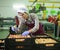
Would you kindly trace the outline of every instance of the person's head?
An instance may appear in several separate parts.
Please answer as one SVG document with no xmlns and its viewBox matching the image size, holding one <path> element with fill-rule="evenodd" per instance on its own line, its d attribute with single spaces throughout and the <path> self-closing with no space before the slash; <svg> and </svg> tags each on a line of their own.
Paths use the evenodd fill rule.
<svg viewBox="0 0 60 50">
<path fill-rule="evenodd" d="M 28 17 L 27 8 L 23 7 L 20 7 L 17 11 L 18 15 L 21 16 L 23 17 L 21 18 L 28 19 Z"/>
</svg>

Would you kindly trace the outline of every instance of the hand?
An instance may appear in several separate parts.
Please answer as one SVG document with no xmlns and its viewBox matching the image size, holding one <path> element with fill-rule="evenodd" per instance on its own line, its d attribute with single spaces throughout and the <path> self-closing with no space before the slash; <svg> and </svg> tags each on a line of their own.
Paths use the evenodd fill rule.
<svg viewBox="0 0 60 50">
<path fill-rule="evenodd" d="M 12 31 L 15 31 L 14 27 L 11 27 Z"/>
<path fill-rule="evenodd" d="M 19 30 L 19 28 L 18 27 L 14 26 L 14 30 L 17 34 Z"/>
<path fill-rule="evenodd" d="M 27 36 L 29 33 L 29 31 L 26 31 L 22 33 L 22 36 Z"/>
</svg>

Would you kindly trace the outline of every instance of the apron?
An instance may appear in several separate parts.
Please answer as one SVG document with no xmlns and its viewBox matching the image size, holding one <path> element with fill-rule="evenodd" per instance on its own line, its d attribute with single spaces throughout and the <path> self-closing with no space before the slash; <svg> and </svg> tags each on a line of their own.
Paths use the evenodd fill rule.
<svg viewBox="0 0 60 50">
<path fill-rule="evenodd" d="M 17 16 L 15 17 L 16 23 L 17 27 L 19 25 L 19 21 Z"/>
<path fill-rule="evenodd" d="M 39 25 L 39 29 L 35 32 L 31 34 L 35 35 L 44 34 L 44 29 L 42 24 L 40 22 Z M 28 27 L 28 30 L 32 29 L 34 26 L 35 22 L 31 23 L 29 23 L 25 22 L 25 23 Z M 19 21 L 17 17 L 16 18 L 16 25 L 19 25 Z M 33 22 L 33 19 L 32 20 Z"/>
<path fill-rule="evenodd" d="M 44 34 L 44 29 L 42 24 L 40 22 L 39 25 L 39 30 L 35 31 L 37 32 L 32 33 L 32 35 L 37 35 Z M 34 23 L 30 24 L 26 23 L 26 24 L 28 27 L 28 29 L 32 29 L 34 27 Z"/>
</svg>

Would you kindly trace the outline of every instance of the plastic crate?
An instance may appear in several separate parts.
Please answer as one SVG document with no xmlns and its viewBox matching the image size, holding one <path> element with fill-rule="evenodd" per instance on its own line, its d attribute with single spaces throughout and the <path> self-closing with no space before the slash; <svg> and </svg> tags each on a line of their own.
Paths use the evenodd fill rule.
<svg viewBox="0 0 60 50">
<path fill-rule="evenodd" d="M 60 49 L 60 41 L 57 40 L 53 38 L 52 38 L 47 35 L 46 36 L 45 35 L 40 35 L 40 37 L 34 36 L 30 38 L 7 38 L 5 39 L 5 50 L 59 50 Z M 56 41 L 57 43 L 40 43 L 40 44 L 37 44 L 35 43 L 35 40 L 37 38 L 39 39 L 39 38 L 50 38 Z M 21 39 L 24 39 L 21 41 Z M 43 36 L 43 37 L 42 36 Z M 45 37 L 44 36 L 45 36 Z"/>
<path fill-rule="evenodd" d="M 60 50 L 60 44 L 55 44 L 53 43 L 51 44 L 41 44 L 35 45 L 34 50 Z M 54 46 L 45 46 L 48 45 L 52 45 L 53 44 Z"/>
<path fill-rule="evenodd" d="M 2 39 L 0 39 L 0 50 L 4 50 L 5 46 L 4 45 L 4 40 Z"/>
<path fill-rule="evenodd" d="M 14 50 L 12 49 L 16 50 L 20 50 L 19 49 L 23 50 L 27 49 L 25 50 L 31 50 L 33 47 L 33 43 L 34 45 L 33 41 L 33 37 L 31 40 L 31 38 L 27 38 L 22 41 L 18 41 L 22 39 L 21 38 L 11 39 L 7 38 L 6 40 L 5 38 L 5 50 Z"/>
<path fill-rule="evenodd" d="M 60 42 L 58 40 L 51 38 L 53 40 L 57 42 L 53 42 L 49 43 L 51 42 L 44 43 L 44 42 L 38 44 L 37 45 L 35 41 L 35 43 L 34 50 L 60 50 Z"/>
</svg>

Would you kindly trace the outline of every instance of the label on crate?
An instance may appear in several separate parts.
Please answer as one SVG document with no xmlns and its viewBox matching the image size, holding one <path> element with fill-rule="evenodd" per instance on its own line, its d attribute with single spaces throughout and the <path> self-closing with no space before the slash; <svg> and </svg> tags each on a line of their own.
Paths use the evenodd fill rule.
<svg viewBox="0 0 60 50">
<path fill-rule="evenodd" d="M 24 48 L 24 46 L 16 46 L 16 48 Z"/>
<path fill-rule="evenodd" d="M 16 42 L 21 42 L 25 40 L 26 39 L 15 39 Z"/>
<path fill-rule="evenodd" d="M 54 44 L 47 44 L 44 46 L 54 46 Z"/>
</svg>

